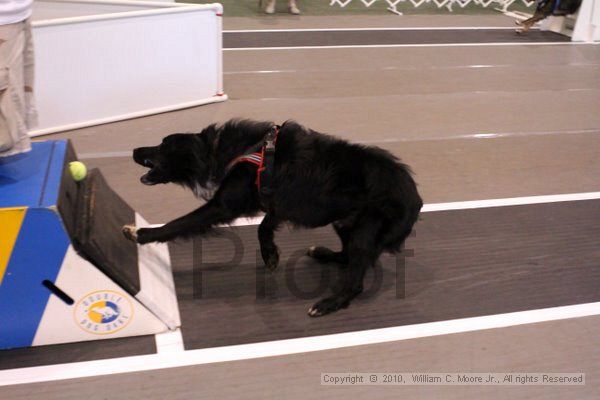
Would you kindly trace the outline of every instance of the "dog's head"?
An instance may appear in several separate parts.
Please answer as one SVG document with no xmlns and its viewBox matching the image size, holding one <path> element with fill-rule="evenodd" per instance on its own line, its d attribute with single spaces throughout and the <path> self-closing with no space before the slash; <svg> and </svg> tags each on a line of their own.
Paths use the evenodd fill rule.
<svg viewBox="0 0 600 400">
<path fill-rule="evenodd" d="M 203 134 L 185 134 L 177 133 L 165 137 L 160 145 L 151 147 L 142 147 L 134 149 L 133 158 L 135 162 L 150 169 L 148 172 L 141 176 L 140 181 L 146 185 L 153 185 L 161 183 L 175 183 L 193 188 L 197 186 L 206 186 L 210 178 L 209 159 L 209 147 Z"/>
</svg>

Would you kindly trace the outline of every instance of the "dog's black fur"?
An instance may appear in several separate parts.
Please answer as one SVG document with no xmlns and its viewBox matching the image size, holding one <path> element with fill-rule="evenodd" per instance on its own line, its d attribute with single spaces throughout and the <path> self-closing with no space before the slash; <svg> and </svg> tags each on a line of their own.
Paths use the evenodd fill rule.
<svg viewBox="0 0 600 400">
<path fill-rule="evenodd" d="M 211 125 L 198 134 L 173 134 L 165 137 L 159 146 L 136 148 L 133 153 L 134 161 L 151 169 L 141 179 L 142 183 L 149 185 L 172 182 L 192 189 L 198 195 L 208 199 L 202 207 L 159 228 L 124 227 L 125 235 L 141 244 L 158 241 L 163 242 L 208 233 L 214 225 L 227 223 L 241 216 L 249 216 L 263 211 L 267 214 L 258 229 L 261 252 L 267 267 L 272 270 L 276 268 L 279 260 L 279 251 L 273 240 L 275 231 L 281 223 L 286 221 L 298 226 L 313 228 L 332 224 L 342 243 L 342 251 L 336 252 L 323 247 L 312 247 L 307 253 L 321 262 L 337 262 L 348 266 L 346 279 L 341 291 L 316 303 L 308 310 L 311 316 L 323 315 L 347 306 L 363 289 L 363 277 L 367 268 L 374 264 L 383 251 L 398 252 L 411 231 L 422 206 L 422 201 L 408 167 L 388 152 L 379 148 L 354 144 L 313 131 L 291 121 L 286 122 L 280 129 L 276 146 L 273 181 L 275 190 L 267 203 L 260 197 L 255 183 L 257 166 L 243 162 L 230 166 L 231 162 L 239 156 L 259 149 L 273 123 L 245 120 L 232 120 L 221 126 Z M 207 194 L 207 190 L 216 189 L 213 195 Z"/>
<path fill-rule="evenodd" d="M 537 0 L 536 9 L 533 16 L 523 21 L 514 21 L 520 26 L 516 31 L 517 33 L 522 34 L 528 32 L 534 24 L 552 15 L 557 16 L 562 16 L 575 13 L 579 9 L 582 0 Z"/>
</svg>

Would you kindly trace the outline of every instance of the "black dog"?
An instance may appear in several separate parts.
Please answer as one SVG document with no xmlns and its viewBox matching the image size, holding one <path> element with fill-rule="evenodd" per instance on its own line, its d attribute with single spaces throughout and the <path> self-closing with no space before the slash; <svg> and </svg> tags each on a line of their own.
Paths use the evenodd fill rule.
<svg viewBox="0 0 600 400">
<path fill-rule="evenodd" d="M 557 16 L 562 16 L 575 13 L 579 8 L 581 4 L 581 0 L 538 0 L 537 3 L 535 12 L 533 16 L 523 21 L 516 21 L 516 24 L 520 26 L 516 31 L 519 34 L 528 32 L 534 24 L 552 15 Z"/>
<path fill-rule="evenodd" d="M 351 300 L 362 292 L 365 270 L 374 264 L 383 251 L 398 252 L 411 231 L 423 204 L 409 168 L 381 148 L 352 144 L 308 129 L 294 122 L 287 122 L 279 129 L 276 144 L 271 175 L 271 195 L 265 195 L 257 188 L 264 166 L 253 164 L 251 157 L 241 157 L 261 150 L 266 136 L 274 127 L 273 123 L 244 120 L 232 120 L 221 126 L 211 125 L 198 134 L 173 134 L 165 137 L 159 146 L 134 149 L 133 159 L 151 170 L 140 178 L 145 185 L 172 182 L 192 189 L 196 195 L 207 199 L 206 204 L 194 211 L 157 228 L 123 227 L 124 236 L 141 244 L 205 234 L 215 225 L 228 223 L 241 216 L 254 215 L 261 211 L 267 213 L 258 229 L 262 258 L 270 270 L 276 269 L 279 259 L 279 251 L 273 240 L 275 231 L 281 223 L 286 221 L 298 226 L 313 228 L 332 224 L 343 244 L 339 253 L 323 247 L 311 247 L 307 254 L 320 262 L 335 262 L 347 265 L 347 276 L 341 291 L 318 302 L 309 309 L 309 316 L 320 316 L 348 306 Z"/>
</svg>

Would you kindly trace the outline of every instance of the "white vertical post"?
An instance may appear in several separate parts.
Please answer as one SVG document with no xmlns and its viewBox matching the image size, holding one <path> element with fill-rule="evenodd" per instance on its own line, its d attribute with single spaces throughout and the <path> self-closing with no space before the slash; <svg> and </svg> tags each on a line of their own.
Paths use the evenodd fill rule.
<svg viewBox="0 0 600 400">
<path fill-rule="evenodd" d="M 572 36 L 572 41 L 587 42 L 600 41 L 600 5 L 598 0 L 583 0 L 579 10 Z"/>
</svg>

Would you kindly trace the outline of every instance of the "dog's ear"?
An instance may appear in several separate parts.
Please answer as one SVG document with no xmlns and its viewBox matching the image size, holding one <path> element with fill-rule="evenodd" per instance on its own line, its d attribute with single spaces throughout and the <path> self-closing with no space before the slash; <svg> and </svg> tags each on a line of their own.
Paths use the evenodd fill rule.
<svg viewBox="0 0 600 400">
<path fill-rule="evenodd" d="M 194 134 L 193 150 L 194 166 L 196 176 L 200 178 L 201 182 L 204 183 L 205 179 L 210 173 L 210 161 L 212 156 L 211 151 L 212 147 L 211 142 L 212 135 L 204 129 L 201 133 Z"/>
<path fill-rule="evenodd" d="M 194 139 L 194 144 L 200 145 L 201 146 L 205 146 L 207 143 L 208 142 L 207 137 L 202 131 L 201 133 L 197 133 L 192 135 Z"/>
<path fill-rule="evenodd" d="M 199 157 L 204 158 L 208 157 L 211 147 L 211 140 L 209 136 L 203 132 L 193 135 L 194 139 L 193 146 L 195 155 Z"/>
<path fill-rule="evenodd" d="M 216 124 L 211 124 L 205 128 L 199 133 L 194 135 L 205 143 L 207 143 L 214 138 L 214 137 L 217 133 L 217 128 Z"/>
</svg>

